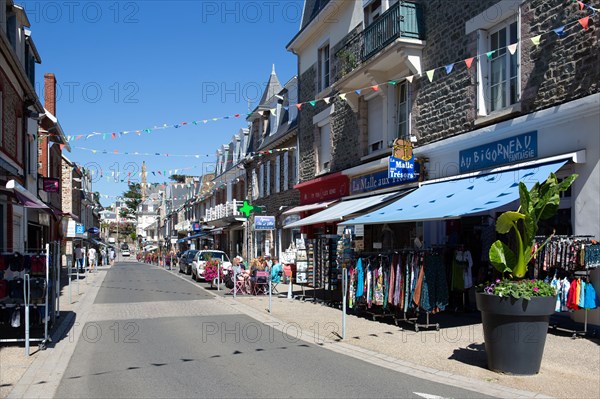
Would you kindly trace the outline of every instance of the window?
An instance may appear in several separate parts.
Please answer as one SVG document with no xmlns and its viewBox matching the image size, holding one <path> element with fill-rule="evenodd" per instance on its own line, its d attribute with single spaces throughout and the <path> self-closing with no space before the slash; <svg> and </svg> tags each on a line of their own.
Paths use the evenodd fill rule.
<svg viewBox="0 0 600 399">
<path fill-rule="evenodd" d="M 327 123 L 319 128 L 320 140 L 320 144 L 318 153 L 319 161 L 319 172 L 327 171 L 330 167 L 331 155 L 330 125 L 330 123 Z"/>
<path fill-rule="evenodd" d="M 383 113 L 384 109 L 384 97 L 380 95 L 377 95 L 367 102 L 368 118 L 368 154 L 379 150 L 383 148 L 384 136 L 383 121 L 384 117 Z"/>
<path fill-rule="evenodd" d="M 280 191 L 281 184 L 280 180 L 281 175 L 280 166 L 280 156 L 277 156 L 275 160 L 275 193 L 279 193 Z"/>
<path fill-rule="evenodd" d="M 408 89 L 408 85 L 406 81 L 397 84 L 397 119 L 398 123 L 397 138 L 409 138 L 409 106 Z"/>
<path fill-rule="evenodd" d="M 490 32 L 489 37 L 489 51 L 494 51 L 489 61 L 489 86 L 488 90 L 489 98 L 489 105 L 490 113 L 507 107 L 518 102 L 519 98 L 518 89 L 518 52 L 511 55 L 506 46 L 517 43 L 518 37 L 517 21 L 513 20 Z"/>
<path fill-rule="evenodd" d="M 318 50 L 318 90 L 319 92 L 330 86 L 330 70 L 329 47 L 329 43 Z"/>
<path fill-rule="evenodd" d="M 289 185 L 289 157 L 293 154 L 292 152 L 288 152 L 283 155 L 284 165 L 283 189 L 283 190 L 287 192 Z"/>
<path fill-rule="evenodd" d="M 382 10 L 382 0 L 373 0 L 368 3 L 364 9 L 364 15 L 365 27 L 371 24 L 377 20 L 381 14 Z"/>
</svg>

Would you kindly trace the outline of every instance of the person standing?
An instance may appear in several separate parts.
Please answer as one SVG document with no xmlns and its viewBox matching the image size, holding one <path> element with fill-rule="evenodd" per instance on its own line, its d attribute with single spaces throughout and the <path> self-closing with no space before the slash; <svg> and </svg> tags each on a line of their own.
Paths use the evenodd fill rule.
<svg viewBox="0 0 600 399">
<path fill-rule="evenodd" d="M 103 246 L 100 251 L 101 256 L 99 264 L 100 266 L 104 266 L 107 265 L 107 253 L 105 248 Z"/>
<path fill-rule="evenodd" d="M 110 247 L 109 252 L 109 257 L 110 265 L 114 264 L 115 254 L 115 249 L 112 247 Z"/>
<path fill-rule="evenodd" d="M 78 268 L 79 272 L 83 272 L 83 262 L 84 254 L 83 250 L 79 244 L 78 244 L 75 249 L 75 253 L 76 267 Z"/>
<path fill-rule="evenodd" d="M 90 272 L 92 272 L 94 267 L 96 266 L 96 249 L 92 247 L 90 247 L 88 251 L 89 271 Z"/>
</svg>

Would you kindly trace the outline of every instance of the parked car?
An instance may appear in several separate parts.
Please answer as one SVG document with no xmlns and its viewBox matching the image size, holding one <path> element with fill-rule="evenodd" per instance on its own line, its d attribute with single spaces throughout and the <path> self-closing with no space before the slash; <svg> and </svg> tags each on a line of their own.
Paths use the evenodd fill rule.
<svg viewBox="0 0 600 399">
<path fill-rule="evenodd" d="M 204 267 L 207 261 L 213 259 L 217 259 L 221 261 L 223 268 L 228 269 L 232 267 L 229 257 L 222 251 L 214 250 L 199 250 L 194 256 L 192 263 L 192 279 L 197 280 L 204 280 Z"/>
<path fill-rule="evenodd" d="M 192 263 L 194 256 L 198 251 L 199 250 L 187 250 L 182 253 L 182 254 L 179 260 L 179 272 L 182 273 L 188 274 L 188 275 L 192 273 Z"/>
</svg>

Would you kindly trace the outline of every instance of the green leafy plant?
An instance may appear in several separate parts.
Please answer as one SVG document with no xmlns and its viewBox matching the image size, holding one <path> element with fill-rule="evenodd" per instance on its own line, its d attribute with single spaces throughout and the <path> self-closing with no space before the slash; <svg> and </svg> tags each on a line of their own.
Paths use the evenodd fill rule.
<svg viewBox="0 0 600 399">
<path fill-rule="evenodd" d="M 555 174 L 551 173 L 543 184 L 536 183 L 529 191 L 523 182 L 519 182 L 520 206 L 518 210 L 505 212 L 499 216 L 496 222 L 496 231 L 502 235 L 514 231 L 517 248 L 513 251 L 507 243 L 498 240 L 493 243 L 489 251 L 489 257 L 491 262 L 497 270 L 510 279 L 523 279 L 527 271 L 527 265 L 547 243 L 551 239 L 553 234 L 541 245 L 534 250 L 534 244 L 539 222 L 550 218 L 555 215 L 558 210 L 560 202 L 560 193 L 566 191 L 579 175 L 573 174 L 559 182 Z M 521 287 L 517 289 L 508 287 L 505 292 L 513 296 L 523 297 Z"/>
<path fill-rule="evenodd" d="M 541 280 L 526 280 L 516 281 L 505 279 L 503 280 L 497 279 L 495 283 L 489 285 L 482 290 L 488 294 L 497 295 L 501 297 L 523 298 L 529 300 L 535 296 L 555 296 L 555 288 L 549 284 Z"/>
</svg>

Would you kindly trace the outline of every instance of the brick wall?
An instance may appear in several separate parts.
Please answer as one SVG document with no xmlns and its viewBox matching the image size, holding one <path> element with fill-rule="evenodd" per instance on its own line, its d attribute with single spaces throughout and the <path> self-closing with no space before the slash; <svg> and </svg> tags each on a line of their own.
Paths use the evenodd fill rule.
<svg viewBox="0 0 600 399">
<path fill-rule="evenodd" d="M 298 113 L 299 161 L 300 166 L 299 171 L 299 178 L 300 182 L 308 181 L 314 178 L 316 171 L 316 165 L 315 128 L 312 121 L 314 116 L 325 108 L 320 101 L 315 108 L 305 103 Z M 315 64 L 306 70 L 299 78 L 299 102 L 306 102 L 314 99 L 316 94 L 317 64 Z"/>
</svg>

